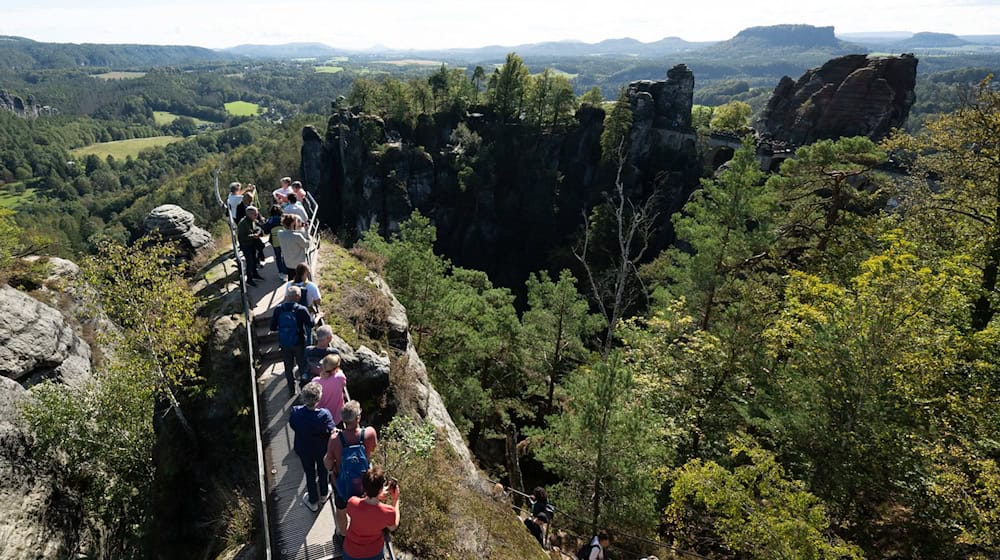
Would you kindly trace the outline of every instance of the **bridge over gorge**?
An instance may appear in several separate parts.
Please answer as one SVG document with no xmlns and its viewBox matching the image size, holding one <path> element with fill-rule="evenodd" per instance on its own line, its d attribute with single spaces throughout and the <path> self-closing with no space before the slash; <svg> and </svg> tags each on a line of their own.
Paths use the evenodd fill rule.
<svg viewBox="0 0 1000 560">
<path fill-rule="evenodd" d="M 305 479 L 300 460 L 292 448 L 294 435 L 288 424 L 288 414 L 295 401 L 288 391 L 276 335 L 268 333 L 273 309 L 284 300 L 285 278 L 279 276 L 271 247 L 265 249 L 266 259 L 260 272 L 266 278 L 253 287 L 247 283 L 246 267 L 238 248 L 235 223 L 228 217 L 234 255 L 239 265 L 240 284 L 246 324 L 248 356 L 248 374 L 255 388 L 253 406 L 256 435 L 259 493 L 262 522 L 259 544 L 264 547 L 264 559 L 299 560 L 318 560 L 342 557 L 333 542 L 334 524 L 332 500 L 328 500 L 315 514 L 304 506 L 300 498 L 305 492 Z M 307 254 L 310 267 L 315 279 L 322 264 L 318 259 L 319 239 L 316 201 L 310 194 L 308 202 L 310 247 Z M 216 171 L 215 188 L 218 202 L 225 207 L 218 185 L 219 167 Z"/>
</svg>

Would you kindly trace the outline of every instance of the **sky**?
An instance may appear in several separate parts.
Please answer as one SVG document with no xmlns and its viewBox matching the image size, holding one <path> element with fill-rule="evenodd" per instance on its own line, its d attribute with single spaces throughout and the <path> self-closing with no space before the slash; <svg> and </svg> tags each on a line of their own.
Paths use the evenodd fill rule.
<svg viewBox="0 0 1000 560">
<path fill-rule="evenodd" d="M 571 39 L 595 42 L 610 38 L 630 37 L 649 42 L 673 35 L 691 41 L 725 40 L 745 27 L 790 23 L 835 26 L 838 33 L 882 31 L 930 31 L 961 34 L 1000 34 L 1000 0 L 686 0 L 682 2 L 659 0 L 350 0 L 291 0 L 287 1 L 235 0 L 0 0 L 0 35 L 15 35 L 48 42 L 172 44 L 222 48 L 243 44 L 278 44 L 292 42 L 320 42 L 335 47 L 357 49 L 375 46 L 423 49 L 509 45 Z"/>
</svg>

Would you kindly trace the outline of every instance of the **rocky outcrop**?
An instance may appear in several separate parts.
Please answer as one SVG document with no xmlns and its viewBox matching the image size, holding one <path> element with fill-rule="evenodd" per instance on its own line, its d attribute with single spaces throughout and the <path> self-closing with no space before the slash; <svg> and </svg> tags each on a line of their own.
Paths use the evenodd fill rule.
<svg viewBox="0 0 1000 560">
<path fill-rule="evenodd" d="M 19 405 L 30 396 L 28 391 L 12 379 L 0 376 L 0 481 L 0 543 L 0 560 L 45 559 L 68 558 L 69 546 L 77 532 L 80 523 L 79 508 L 59 487 L 45 465 L 37 464 L 32 454 L 31 438 L 20 428 Z"/>
<path fill-rule="evenodd" d="M 91 347 L 77 335 L 60 312 L 15 289 L 6 286 L 0 289 L 0 376 L 10 378 L 27 387 L 46 379 L 53 379 L 69 384 L 76 384 L 90 377 L 91 371 Z"/>
<path fill-rule="evenodd" d="M 143 230 L 147 233 L 157 233 L 162 239 L 176 243 L 184 257 L 193 258 L 200 252 L 214 250 L 214 241 L 211 235 L 205 230 L 194 225 L 194 215 L 179 206 L 171 204 L 165 204 L 155 208 L 143 219 Z"/>
<path fill-rule="evenodd" d="M 806 145 L 821 139 L 833 139 L 845 136 L 867 136 L 874 140 L 881 140 L 893 129 L 903 125 L 915 100 L 914 92 L 917 60 L 913 55 L 869 59 L 866 55 L 849 55 L 830 60 L 821 67 L 808 70 L 797 82 L 786 76 L 778 84 L 757 125 L 758 134 L 762 143 L 787 144 L 794 146 Z"/>
<path fill-rule="evenodd" d="M 694 75 L 685 64 L 679 64 L 667 71 L 667 79 L 658 81 L 645 80 L 632 82 L 628 85 L 627 94 L 634 114 L 633 122 L 637 124 L 649 121 L 650 125 L 659 128 L 689 128 L 691 124 L 691 115 L 695 80 Z"/>
<path fill-rule="evenodd" d="M 30 96 L 25 100 L 18 96 L 12 94 L 5 90 L 0 90 L 0 110 L 6 110 L 22 117 L 31 118 L 38 117 L 43 108 L 36 105 L 33 98 Z"/>
</svg>

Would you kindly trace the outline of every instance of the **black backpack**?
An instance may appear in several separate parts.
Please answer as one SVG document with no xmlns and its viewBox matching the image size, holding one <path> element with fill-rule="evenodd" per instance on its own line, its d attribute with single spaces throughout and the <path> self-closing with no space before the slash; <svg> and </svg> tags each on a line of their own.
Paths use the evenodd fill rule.
<svg viewBox="0 0 1000 560">
<path fill-rule="evenodd" d="M 576 553 L 575 558 L 579 560 L 589 560 L 592 551 L 594 547 L 599 547 L 599 545 L 595 545 L 588 542 L 588 543 L 583 545 Z"/>
</svg>

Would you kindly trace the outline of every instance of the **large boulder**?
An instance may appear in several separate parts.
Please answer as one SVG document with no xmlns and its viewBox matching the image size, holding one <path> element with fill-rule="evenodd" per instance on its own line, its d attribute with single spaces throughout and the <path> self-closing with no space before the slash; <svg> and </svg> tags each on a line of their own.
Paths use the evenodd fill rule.
<svg viewBox="0 0 1000 560">
<path fill-rule="evenodd" d="M 78 337 L 61 313 L 26 294 L 5 285 L 0 291 L 0 376 L 11 378 L 25 386 L 32 385 L 46 379 L 54 379 L 69 384 L 77 384 L 91 375 L 91 348 L 87 342 Z"/>
<path fill-rule="evenodd" d="M 786 76 L 779 82 L 756 127 L 761 140 L 765 144 L 801 146 L 823 139 L 834 139 L 846 136 L 866 136 L 876 141 L 886 137 L 892 129 L 903 126 L 915 99 L 914 90 L 918 60 L 912 55 L 905 54 L 897 57 L 870 58 L 865 55 L 850 55 L 832 59 L 822 66 L 809 70 L 796 82 Z"/>
<path fill-rule="evenodd" d="M 361 344 L 355 351 L 348 343 L 338 336 L 334 335 L 331 347 L 336 349 L 339 353 L 341 358 L 341 367 L 348 381 L 347 386 L 352 397 L 359 400 L 373 398 L 384 393 L 389 386 L 390 372 L 390 358 L 386 355 L 380 354 Z"/>
<path fill-rule="evenodd" d="M 214 241 L 210 233 L 205 230 L 194 225 L 194 215 L 175 204 L 164 204 L 153 209 L 143 220 L 143 228 L 146 233 L 157 233 L 163 240 L 176 242 L 184 257 L 193 258 L 200 252 L 214 250 Z"/>
</svg>

